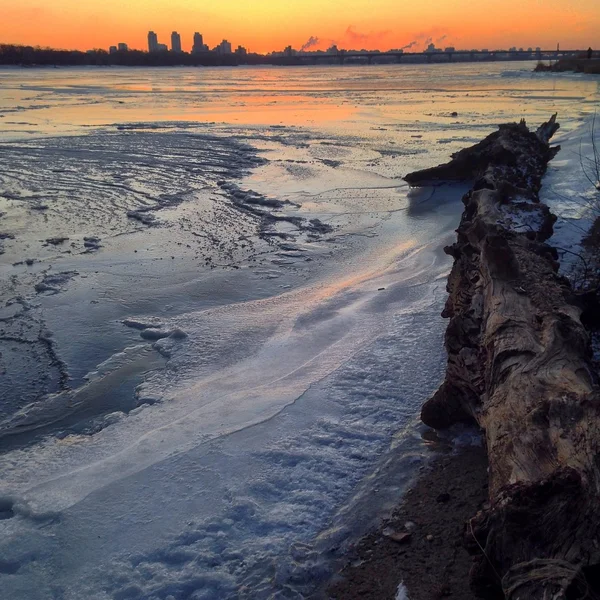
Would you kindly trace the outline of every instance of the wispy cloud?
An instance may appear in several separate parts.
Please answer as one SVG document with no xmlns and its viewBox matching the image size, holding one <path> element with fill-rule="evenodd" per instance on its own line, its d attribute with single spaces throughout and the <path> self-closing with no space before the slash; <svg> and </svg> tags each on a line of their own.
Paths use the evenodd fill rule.
<svg viewBox="0 0 600 600">
<path fill-rule="evenodd" d="M 401 48 L 405 50 L 411 49 L 415 51 L 424 50 L 431 44 L 433 44 L 437 47 L 440 47 L 442 43 L 446 42 L 448 45 L 450 37 L 448 33 L 441 33 L 440 31 L 434 30 L 435 31 L 422 32 L 416 35 L 412 41 Z"/>
<path fill-rule="evenodd" d="M 308 51 L 326 50 L 333 45 L 337 45 L 339 43 L 337 41 L 329 38 L 324 38 L 316 36 L 310 36 L 308 40 L 301 46 L 300 50 L 305 52 Z"/>
<path fill-rule="evenodd" d="M 360 49 L 376 49 L 389 45 L 390 39 L 393 35 L 392 30 L 361 32 L 356 30 L 355 26 L 350 25 L 346 30 L 340 43 L 345 47 Z"/>
<path fill-rule="evenodd" d="M 349 25 L 341 36 L 337 39 L 323 38 L 312 34 L 307 41 L 301 46 L 300 51 L 306 51 L 325 50 L 334 45 L 344 49 L 385 49 L 390 47 L 393 36 L 393 32 L 391 30 L 363 32 L 358 30 L 354 25 Z"/>
<path fill-rule="evenodd" d="M 393 31 L 389 30 L 373 31 L 364 32 L 359 30 L 353 25 L 349 25 L 341 36 L 337 39 L 325 38 L 313 35 L 301 46 L 300 51 L 307 51 L 326 50 L 333 45 L 337 45 L 340 49 L 357 50 L 363 49 L 370 50 L 385 50 L 399 47 L 404 50 L 422 51 L 426 49 L 432 43 L 439 47 L 442 43 L 450 41 L 451 35 L 443 30 L 434 29 L 416 34 L 413 40 L 400 47 Z"/>
<path fill-rule="evenodd" d="M 316 49 L 320 46 L 321 42 L 320 38 L 315 36 L 310 36 L 310 37 L 300 49 L 302 51 L 307 51 Z"/>
<path fill-rule="evenodd" d="M 411 42 L 401 47 L 402 50 L 406 50 L 411 49 L 416 45 L 417 45 L 417 41 L 411 41 Z"/>
</svg>

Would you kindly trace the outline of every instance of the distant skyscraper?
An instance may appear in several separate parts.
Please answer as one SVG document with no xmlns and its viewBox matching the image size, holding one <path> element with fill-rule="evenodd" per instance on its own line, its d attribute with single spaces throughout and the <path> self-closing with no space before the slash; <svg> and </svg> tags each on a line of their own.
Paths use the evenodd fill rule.
<svg viewBox="0 0 600 600">
<path fill-rule="evenodd" d="M 109 51 L 110 54 L 113 54 L 117 52 L 117 46 L 110 46 Z"/>
<path fill-rule="evenodd" d="M 193 47 L 192 52 L 195 53 L 203 52 L 204 50 L 204 45 L 203 38 L 202 34 L 201 34 L 197 32 L 194 34 L 193 43 Z"/>
<path fill-rule="evenodd" d="M 173 31 L 171 35 L 171 48 L 173 52 L 181 53 L 182 50 L 181 45 L 181 38 L 180 34 L 174 31 Z"/>
<path fill-rule="evenodd" d="M 128 51 L 128 45 L 125 43 L 119 43 L 118 45 L 118 49 L 120 52 L 124 52 Z"/>
<path fill-rule="evenodd" d="M 231 43 L 226 40 L 223 40 L 219 45 L 215 47 L 215 51 L 219 54 L 232 54 L 232 48 Z"/>
<path fill-rule="evenodd" d="M 154 31 L 150 31 L 148 34 L 148 48 L 149 52 L 157 52 L 159 49 L 158 39 L 157 35 Z"/>
</svg>

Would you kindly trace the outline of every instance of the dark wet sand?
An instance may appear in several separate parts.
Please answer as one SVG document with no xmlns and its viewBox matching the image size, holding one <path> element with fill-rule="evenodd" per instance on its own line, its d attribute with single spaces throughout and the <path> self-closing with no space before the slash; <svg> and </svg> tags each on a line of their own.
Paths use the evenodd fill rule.
<svg viewBox="0 0 600 600">
<path fill-rule="evenodd" d="M 487 457 L 484 447 L 467 447 L 454 454 L 446 454 L 435 460 L 414 484 L 393 514 L 378 530 L 365 536 L 349 554 L 347 564 L 327 589 L 327 596 L 339 600 L 378 600 L 395 599 L 399 582 L 406 586 L 410 600 L 427 600 L 448 597 L 454 600 L 474 600 L 475 597 L 469 588 L 469 573 L 472 561 L 463 546 L 466 524 L 487 500 Z M 412 528 L 409 539 L 401 535 Z M 406 527 L 407 522 L 415 525 Z"/>
</svg>

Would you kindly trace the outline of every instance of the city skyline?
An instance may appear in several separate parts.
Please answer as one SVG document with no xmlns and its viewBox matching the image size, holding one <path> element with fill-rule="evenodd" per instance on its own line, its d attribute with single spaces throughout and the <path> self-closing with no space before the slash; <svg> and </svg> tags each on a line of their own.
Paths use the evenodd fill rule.
<svg viewBox="0 0 600 600">
<path fill-rule="evenodd" d="M 4 43 L 47 46 L 72 49 L 108 48 L 120 40 L 131 49 L 147 49 L 147 31 L 153 30 L 161 40 L 169 41 L 173 31 L 180 32 L 182 51 L 192 51 L 194 30 L 200 29 L 211 47 L 224 38 L 258 53 L 267 53 L 287 47 L 324 50 L 333 45 L 345 48 L 390 50 L 405 47 L 421 51 L 430 44 L 468 48 L 553 47 L 559 40 L 564 48 L 600 47 L 600 14 L 592 0 L 576 0 L 567 3 L 549 0 L 542 6 L 535 0 L 495 0 L 474 5 L 468 0 L 432 0 L 428 3 L 400 3 L 390 0 L 372 0 L 367 11 L 363 1 L 347 0 L 342 7 L 336 2 L 323 3 L 316 0 L 292 0 L 284 5 L 274 0 L 258 0 L 250 5 L 240 0 L 231 0 L 226 6 L 209 9 L 199 8 L 189 0 L 133 0 L 124 8 L 114 0 L 108 0 L 101 6 L 93 2 L 84 4 L 73 0 L 56 0 L 50 5 L 40 5 L 38 0 L 24 0 L 7 8 L 0 24 L 0 41 Z"/>
<path fill-rule="evenodd" d="M 172 31 L 170 36 L 171 44 L 170 49 L 168 44 L 160 43 L 157 33 L 152 30 L 147 33 L 147 52 L 154 53 L 164 51 L 170 51 L 174 53 L 186 53 L 182 48 L 182 38 L 180 33 L 176 31 Z M 196 31 L 193 36 L 193 42 L 191 50 L 192 54 L 211 51 L 210 47 L 204 43 L 202 34 Z M 220 54 L 230 54 L 233 52 L 231 43 L 228 40 L 224 39 L 211 50 Z M 118 46 L 110 46 L 109 51 L 112 53 L 117 51 L 129 51 L 127 43 L 119 43 Z M 246 49 L 238 45 L 236 52 L 246 54 Z"/>
<path fill-rule="evenodd" d="M 443 46 L 437 47 L 433 41 L 427 40 L 428 44 L 423 50 L 424 53 L 442 53 L 468 51 L 487 53 L 492 52 L 540 52 L 540 46 L 515 47 L 490 49 L 486 48 L 479 49 L 457 48 L 453 46 Z M 160 42 L 155 31 L 151 30 L 147 35 L 147 49 L 149 53 L 161 52 L 188 53 L 182 49 L 182 38 L 180 33 L 173 30 L 170 37 L 172 46 Z M 225 39 L 211 49 L 209 45 L 204 43 L 204 36 L 196 31 L 193 35 L 193 42 L 189 53 L 194 54 L 204 52 L 214 52 L 220 54 L 234 54 L 232 43 Z M 298 49 L 288 45 L 282 50 L 275 50 L 268 54 L 288 55 L 303 54 L 309 54 L 315 51 L 322 52 L 322 50 L 315 50 L 304 46 Z M 349 52 L 360 52 L 366 49 L 354 48 L 343 49 L 333 44 L 324 51 L 328 53 Z M 112 45 L 108 48 L 110 53 L 129 51 L 128 44 L 121 42 L 116 45 Z M 403 52 L 407 50 L 419 51 L 409 45 L 408 47 L 383 50 L 379 49 L 367 50 L 367 52 Z M 238 46 L 234 53 L 241 54 L 247 54 L 247 49 L 242 46 Z"/>
</svg>

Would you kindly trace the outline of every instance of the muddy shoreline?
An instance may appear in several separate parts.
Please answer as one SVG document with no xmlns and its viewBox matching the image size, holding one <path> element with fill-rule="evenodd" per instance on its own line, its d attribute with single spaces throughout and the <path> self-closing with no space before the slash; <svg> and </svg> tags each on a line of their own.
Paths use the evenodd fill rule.
<svg viewBox="0 0 600 600">
<path fill-rule="evenodd" d="M 469 446 L 455 450 L 447 449 L 427 466 L 390 517 L 382 522 L 378 529 L 366 535 L 347 556 L 347 563 L 328 587 L 326 596 L 336 600 L 384 600 L 397 598 L 399 585 L 404 584 L 409 600 L 422 600 L 447 597 L 457 600 L 474 600 L 475 596 L 469 586 L 469 574 L 473 561 L 464 546 L 465 524 L 487 501 L 487 456 L 483 446 Z"/>
</svg>

